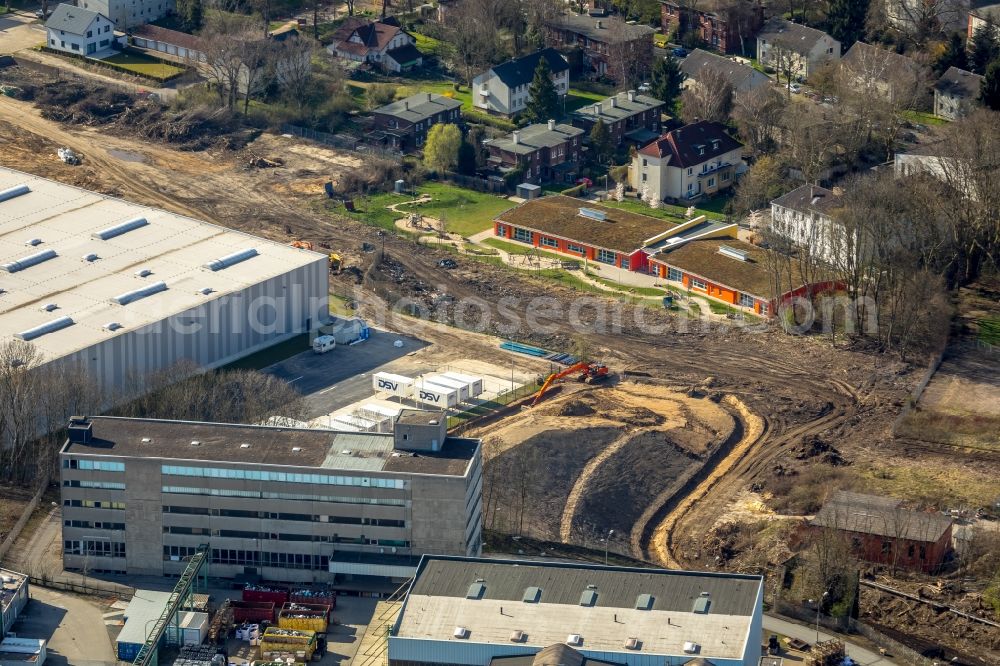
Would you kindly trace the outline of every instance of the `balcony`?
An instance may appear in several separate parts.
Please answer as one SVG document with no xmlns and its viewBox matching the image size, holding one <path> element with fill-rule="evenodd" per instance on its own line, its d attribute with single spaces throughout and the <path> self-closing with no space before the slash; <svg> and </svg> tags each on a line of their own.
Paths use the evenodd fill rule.
<svg viewBox="0 0 1000 666">
<path fill-rule="evenodd" d="M 711 167 L 705 171 L 697 174 L 699 179 L 705 178 L 717 174 L 719 174 L 727 170 L 735 170 L 733 164 L 727 162 L 725 163 Z"/>
</svg>

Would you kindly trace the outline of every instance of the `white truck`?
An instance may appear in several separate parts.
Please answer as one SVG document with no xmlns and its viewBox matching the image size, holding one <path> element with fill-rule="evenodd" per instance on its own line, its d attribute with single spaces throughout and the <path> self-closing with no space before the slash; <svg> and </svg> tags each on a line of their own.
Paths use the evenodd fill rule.
<svg viewBox="0 0 1000 666">
<path fill-rule="evenodd" d="M 313 342 L 312 347 L 313 351 L 318 354 L 323 354 L 334 349 L 336 346 L 336 338 L 332 335 L 324 335 L 316 337 Z"/>
</svg>

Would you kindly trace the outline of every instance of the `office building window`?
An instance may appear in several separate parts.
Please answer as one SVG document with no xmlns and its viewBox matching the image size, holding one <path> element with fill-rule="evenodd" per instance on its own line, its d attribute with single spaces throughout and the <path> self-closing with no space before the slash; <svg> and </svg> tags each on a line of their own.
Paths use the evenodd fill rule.
<svg viewBox="0 0 1000 666">
<path fill-rule="evenodd" d="M 554 239 L 542 236 L 540 239 L 540 245 L 553 248 L 558 248 L 558 242 Z"/>
<path fill-rule="evenodd" d="M 63 468 L 73 469 L 118 472 L 125 472 L 125 467 L 124 463 L 118 462 L 96 461 L 81 459 L 69 459 L 63 461 Z"/>
<path fill-rule="evenodd" d="M 615 252 L 603 249 L 598 249 L 596 257 L 597 261 L 608 264 L 615 264 Z"/>
<path fill-rule="evenodd" d="M 695 289 L 706 290 L 706 284 L 703 280 L 696 278 L 692 277 L 690 282 L 691 288 Z"/>
<path fill-rule="evenodd" d="M 532 243 L 534 234 L 530 231 L 525 229 L 519 228 L 515 228 L 513 238 L 518 241 L 528 243 Z M 530 168 L 529 170 L 529 176 L 530 174 Z"/>
<path fill-rule="evenodd" d="M 668 267 L 667 275 L 667 279 L 672 281 L 681 282 L 683 281 L 683 274 L 681 270 L 672 267 Z"/>
<path fill-rule="evenodd" d="M 163 465 L 160 472 L 165 475 L 244 480 L 325 485 L 353 486 L 394 489 L 404 489 L 407 483 L 402 480 L 380 478 L 317 474 L 309 474 L 254 470 L 215 468 Z"/>
</svg>

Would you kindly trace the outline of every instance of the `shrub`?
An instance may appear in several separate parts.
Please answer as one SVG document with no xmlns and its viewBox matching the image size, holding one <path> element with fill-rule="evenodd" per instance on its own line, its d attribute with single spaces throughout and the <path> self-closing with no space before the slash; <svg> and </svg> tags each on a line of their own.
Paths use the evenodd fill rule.
<svg viewBox="0 0 1000 666">
<path fill-rule="evenodd" d="M 563 195 L 574 197 L 577 197 L 584 193 L 585 189 L 585 185 L 581 184 L 566 189 L 559 192 Z"/>
<path fill-rule="evenodd" d="M 366 100 L 369 110 L 383 106 L 390 103 L 395 100 L 397 93 L 397 86 L 387 83 L 373 83 L 367 87 L 366 94 Z"/>
<path fill-rule="evenodd" d="M 517 126 L 513 123 L 505 119 L 491 116 L 479 112 L 463 109 L 462 116 L 466 122 L 471 123 L 484 125 L 508 132 L 513 131 Z"/>
</svg>

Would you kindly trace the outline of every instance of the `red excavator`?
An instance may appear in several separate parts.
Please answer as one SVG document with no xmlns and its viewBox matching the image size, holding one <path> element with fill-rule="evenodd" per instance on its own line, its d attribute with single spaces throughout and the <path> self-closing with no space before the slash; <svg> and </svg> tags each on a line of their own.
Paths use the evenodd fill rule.
<svg viewBox="0 0 1000 666">
<path fill-rule="evenodd" d="M 531 405 L 532 408 L 541 400 L 554 382 L 575 374 L 577 375 L 579 380 L 591 384 L 597 382 L 602 381 L 608 377 L 609 371 L 606 365 L 598 363 L 583 362 L 579 362 L 557 373 L 550 374 L 546 379 L 537 393 Z"/>
</svg>

